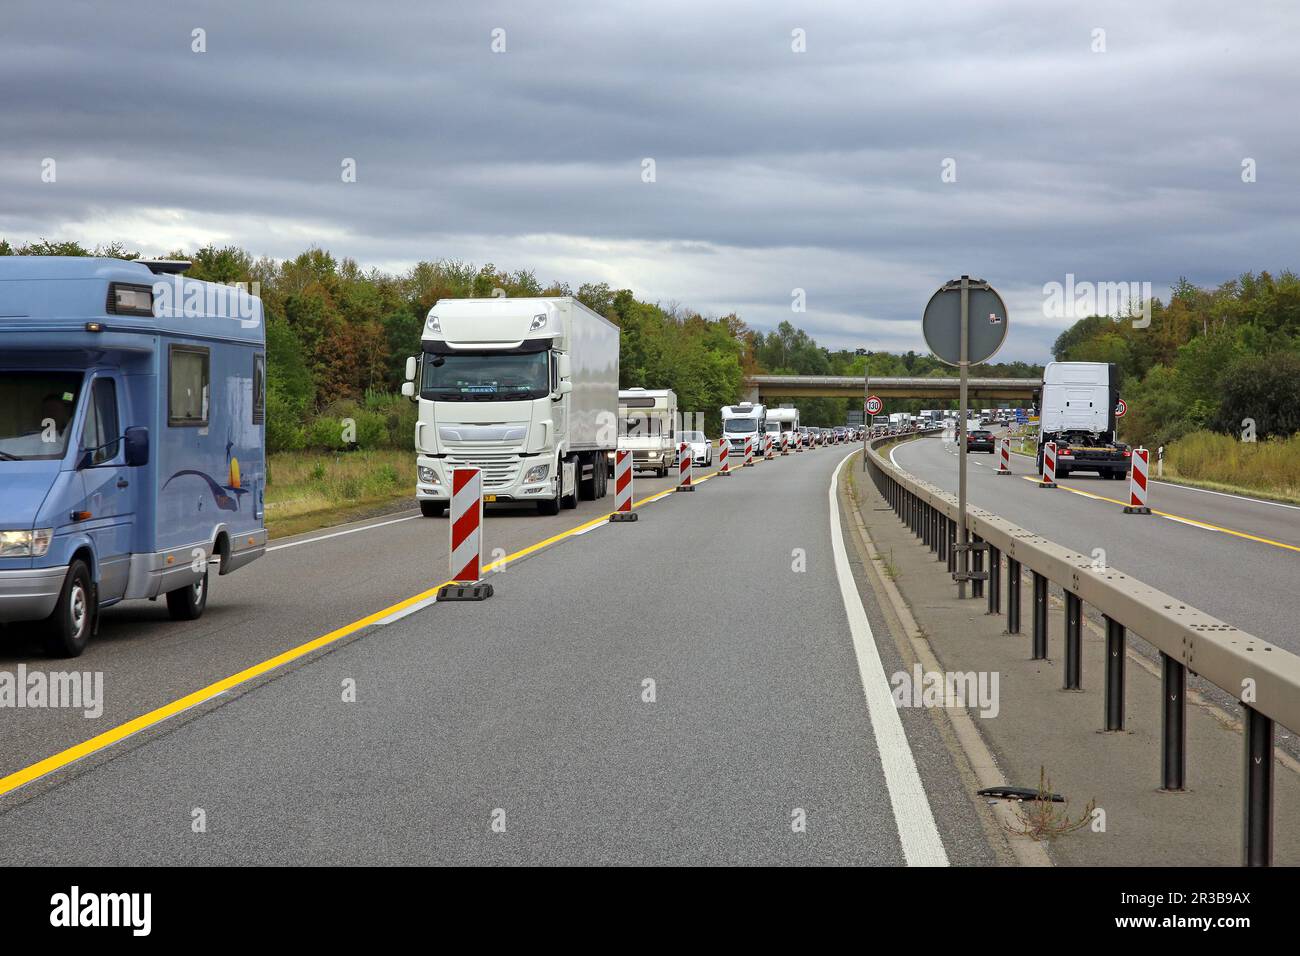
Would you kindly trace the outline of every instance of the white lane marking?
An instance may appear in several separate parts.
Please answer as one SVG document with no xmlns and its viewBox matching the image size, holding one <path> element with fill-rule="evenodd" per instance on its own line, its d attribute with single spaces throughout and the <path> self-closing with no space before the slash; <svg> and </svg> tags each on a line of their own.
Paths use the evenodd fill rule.
<svg viewBox="0 0 1300 956">
<path fill-rule="evenodd" d="M 341 536 L 369 530 L 414 519 L 421 516 L 414 515 L 390 520 L 336 532 L 315 537 L 276 545 L 266 549 L 267 553 L 296 546 L 313 543 Z"/>
<path fill-rule="evenodd" d="M 908 865 L 947 866 L 948 861 L 935 821 L 885 675 L 878 649 L 849 565 L 841 528 L 837 494 L 839 473 L 844 464 L 858 452 L 852 452 L 840 461 L 833 473 L 829 491 L 831 538 L 837 578 L 851 633 L 861 681 L 901 844 Z"/>
<path fill-rule="evenodd" d="M 394 622 L 415 613 L 436 603 L 437 599 L 435 594 L 435 596 L 424 599 L 372 623 L 369 627 L 380 627 Z"/>
</svg>

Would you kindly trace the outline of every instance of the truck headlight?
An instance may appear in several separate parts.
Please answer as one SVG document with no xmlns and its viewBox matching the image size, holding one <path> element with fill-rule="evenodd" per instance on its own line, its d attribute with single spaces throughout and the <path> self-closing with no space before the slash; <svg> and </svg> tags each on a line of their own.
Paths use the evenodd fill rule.
<svg viewBox="0 0 1300 956">
<path fill-rule="evenodd" d="M 0 531 L 0 557 L 40 557 L 46 554 L 52 538 L 52 528 L 31 530 L 10 530 Z"/>
<path fill-rule="evenodd" d="M 417 470 L 419 481 L 426 484 L 434 484 L 438 481 L 435 471 L 432 467 L 424 466 L 418 466 Z"/>
<path fill-rule="evenodd" d="M 527 471 L 524 477 L 524 483 L 531 483 L 543 481 L 547 476 L 549 471 L 549 464 L 542 464 L 531 468 Z"/>
</svg>

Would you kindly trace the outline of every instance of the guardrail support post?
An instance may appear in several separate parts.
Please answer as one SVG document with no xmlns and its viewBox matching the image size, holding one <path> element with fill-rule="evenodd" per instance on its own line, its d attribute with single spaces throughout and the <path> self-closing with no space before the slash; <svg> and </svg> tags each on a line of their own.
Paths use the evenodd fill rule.
<svg viewBox="0 0 1300 956">
<path fill-rule="evenodd" d="M 1273 844 L 1274 744 L 1274 721 L 1247 705 L 1244 706 L 1245 789 L 1243 807 L 1243 865 L 1253 867 L 1272 866 Z"/>
<path fill-rule="evenodd" d="M 1185 789 L 1186 729 L 1185 717 L 1186 669 L 1182 663 L 1161 651 L 1163 700 L 1162 711 L 1162 790 L 1180 792 Z"/>
<path fill-rule="evenodd" d="M 1124 625 L 1105 615 L 1106 631 L 1106 661 L 1104 699 L 1105 721 L 1104 730 L 1109 731 L 1120 731 L 1124 730 L 1125 714 L 1125 687 L 1126 631 Z"/>
<path fill-rule="evenodd" d="M 1245 785 L 1242 860 L 1244 866 L 1273 866 L 1273 720 L 1247 704 L 1242 704 L 1245 711 Z"/>
<path fill-rule="evenodd" d="M 983 568 L 983 550 L 980 546 L 984 543 L 978 535 L 971 535 L 970 565 L 973 572 L 981 572 Z M 979 598 L 984 596 L 984 582 L 977 578 L 972 580 L 972 598 Z"/>
<path fill-rule="evenodd" d="M 931 505 L 930 512 L 930 549 L 937 554 L 939 550 L 939 533 L 940 525 L 938 509 Z"/>
<path fill-rule="evenodd" d="M 1000 579 L 1001 569 L 1000 550 L 990 544 L 988 548 L 988 607 L 987 614 L 1000 614 L 1001 606 L 1001 583 Z"/>
<path fill-rule="evenodd" d="M 946 562 L 947 558 L 947 520 L 946 515 L 940 514 L 936 518 L 936 540 L 937 546 L 936 550 L 938 559 Z"/>
<path fill-rule="evenodd" d="M 947 565 L 949 573 L 954 573 L 958 567 L 956 546 L 957 542 L 957 522 L 950 519 L 947 523 Z"/>
<path fill-rule="evenodd" d="M 930 544 L 931 530 L 930 514 L 931 514 L 931 506 L 927 502 L 922 505 L 921 539 L 923 544 L 928 548 Z"/>
<path fill-rule="evenodd" d="M 1021 599 L 1021 564 L 1018 560 L 1008 557 L 1007 566 L 1007 634 L 1020 634 Z"/>
<path fill-rule="evenodd" d="M 1075 593 L 1065 590 L 1065 639 L 1064 662 L 1064 690 L 1082 690 L 1081 630 L 1082 602 Z"/>
<path fill-rule="evenodd" d="M 1048 656 L 1048 582 L 1046 577 L 1033 571 L 1033 599 L 1032 660 L 1046 660 Z"/>
</svg>

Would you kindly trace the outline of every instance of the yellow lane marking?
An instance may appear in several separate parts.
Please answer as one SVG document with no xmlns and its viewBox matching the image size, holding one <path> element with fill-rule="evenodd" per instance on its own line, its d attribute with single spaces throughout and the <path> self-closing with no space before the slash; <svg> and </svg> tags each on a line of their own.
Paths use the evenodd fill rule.
<svg viewBox="0 0 1300 956">
<path fill-rule="evenodd" d="M 454 582 L 446 581 L 429 589 L 382 609 L 195 691 L 24 768 L 0 778 L 0 797 L 5 794 L 215 697 L 270 671 L 278 668 L 434 596 L 440 588 Z M 484 566 L 485 573 L 534 553 L 550 545 L 588 530 L 608 520 L 608 512 L 583 524 L 552 536 Z M 674 489 L 670 488 L 635 502 L 632 507 L 640 507 L 672 494 Z M 700 482 L 712 477 L 712 473 L 701 477 Z"/>
<path fill-rule="evenodd" d="M 1260 536 L 1165 512 L 1153 508 L 1151 513 L 1173 521 L 1204 529 L 1218 532 L 1299 553 L 1300 547 Z M 1058 484 L 1059 489 L 1078 495 L 1127 507 L 1128 502 L 1115 499 L 1078 489 L 1071 488 Z M 1021 475 L 1022 480 L 1037 484 L 1039 479 L 1035 477 Z"/>
</svg>

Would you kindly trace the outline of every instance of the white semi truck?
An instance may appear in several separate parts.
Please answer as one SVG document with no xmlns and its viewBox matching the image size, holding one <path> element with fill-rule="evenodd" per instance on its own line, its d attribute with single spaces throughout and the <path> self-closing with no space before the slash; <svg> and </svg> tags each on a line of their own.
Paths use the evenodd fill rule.
<svg viewBox="0 0 1300 956">
<path fill-rule="evenodd" d="M 677 430 L 678 414 L 676 394 L 670 389 L 649 389 L 636 387 L 618 391 L 620 421 L 619 449 L 632 452 L 634 468 L 656 471 L 661 478 L 677 465 Z"/>
<path fill-rule="evenodd" d="M 553 298 L 441 299 L 429 310 L 422 335 L 421 356 L 408 358 L 403 394 L 418 400 L 416 435 L 417 496 L 424 517 L 443 515 L 450 497 L 452 468 L 460 465 L 481 468 L 485 502 L 536 502 L 539 513 L 550 514 L 605 496 L 609 475 L 606 454 L 618 446 L 619 328 L 567 295 Z"/>
<path fill-rule="evenodd" d="M 751 438 L 753 451 L 756 456 L 761 452 L 760 442 L 766 428 L 767 408 L 761 404 L 745 402 L 737 405 L 721 407 L 721 413 L 723 432 L 723 439 L 728 442 L 730 461 L 738 463 L 743 456 L 745 437 Z"/>
<path fill-rule="evenodd" d="M 1095 471 L 1101 478 L 1122 479 L 1128 475 L 1131 453 L 1128 446 L 1115 440 L 1116 412 L 1119 399 L 1117 371 L 1113 364 L 1083 362 L 1052 362 L 1045 365 L 1040 396 L 1040 425 L 1037 458 L 1038 472 L 1042 473 L 1044 444 L 1049 441 L 1057 442 L 1056 477 L 1063 477 L 1076 471 Z"/>
</svg>

